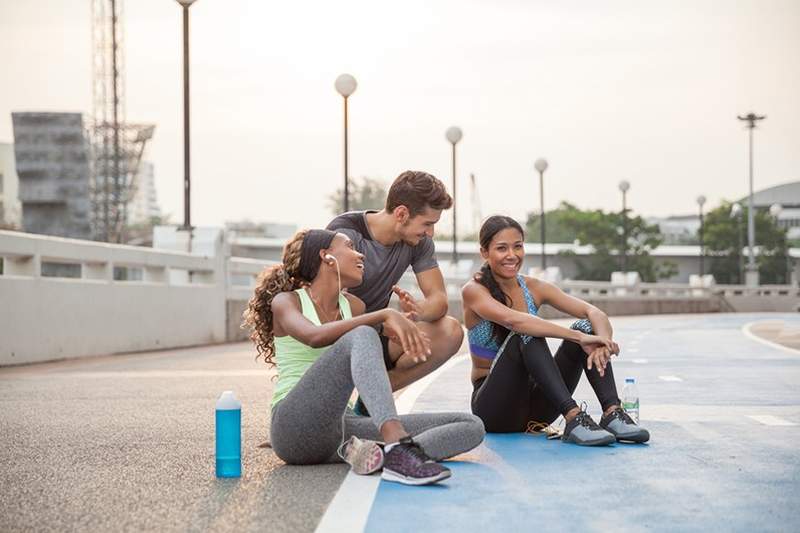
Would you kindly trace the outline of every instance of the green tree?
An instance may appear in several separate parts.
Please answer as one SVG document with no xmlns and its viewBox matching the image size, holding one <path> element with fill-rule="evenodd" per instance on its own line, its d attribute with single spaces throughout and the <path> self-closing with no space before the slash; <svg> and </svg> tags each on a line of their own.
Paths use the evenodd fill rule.
<svg viewBox="0 0 800 533">
<path fill-rule="evenodd" d="M 563 201 L 560 206 L 555 210 L 547 211 L 545 215 L 545 222 L 546 242 L 553 243 L 572 243 L 575 239 L 573 232 L 565 225 L 565 218 L 574 207 Z M 541 242 L 541 216 L 537 213 L 532 212 L 527 214 L 526 229 L 526 240 L 529 242 Z"/>
<path fill-rule="evenodd" d="M 349 209 L 352 210 L 382 209 L 385 205 L 387 193 L 386 185 L 382 181 L 367 177 L 351 179 L 349 183 Z M 329 208 L 334 216 L 340 214 L 343 209 L 344 201 L 343 203 L 344 193 L 343 188 L 338 188 L 335 192 L 329 195 L 327 204 Z"/>
<path fill-rule="evenodd" d="M 724 202 L 721 206 L 711 211 L 706 215 L 704 223 L 704 242 L 707 254 L 710 258 L 709 272 L 714 275 L 717 282 L 722 284 L 745 283 L 740 274 L 740 264 L 746 264 L 747 260 L 746 256 L 747 236 L 746 230 L 747 218 L 747 207 L 743 206 L 741 218 L 730 217 L 732 203 Z M 787 248 L 786 230 L 779 228 L 774 219 L 766 210 L 755 210 L 755 245 L 761 249 L 756 258 L 761 283 L 767 284 L 778 283 L 788 283 L 787 274 Z M 742 249 L 745 248 L 743 258 Z"/>
<path fill-rule="evenodd" d="M 627 270 L 638 272 L 642 280 L 650 282 L 669 277 L 677 270 L 674 264 L 668 263 L 658 267 L 649 253 L 656 247 L 660 245 L 663 239 L 657 225 L 649 225 L 641 217 L 628 215 L 625 224 L 627 228 L 627 242 L 623 243 L 623 238 L 617 229 L 623 227 L 623 218 L 621 213 L 598 210 L 582 210 L 564 201 L 559 208 L 557 223 L 563 230 L 567 242 L 577 241 L 581 244 L 593 246 L 595 252 L 592 256 L 575 258 L 579 279 L 592 280 L 609 280 L 612 272 L 620 270 L 622 266 L 621 248 L 625 247 L 627 259 Z"/>
</svg>

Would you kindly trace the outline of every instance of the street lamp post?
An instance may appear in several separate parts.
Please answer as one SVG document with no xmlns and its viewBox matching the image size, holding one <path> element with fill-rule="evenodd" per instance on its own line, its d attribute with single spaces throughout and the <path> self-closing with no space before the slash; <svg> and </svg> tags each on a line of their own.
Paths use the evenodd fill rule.
<svg viewBox="0 0 800 533">
<path fill-rule="evenodd" d="M 452 149 L 452 183 L 453 205 L 453 250 L 452 254 L 453 272 L 456 272 L 458 261 L 458 256 L 456 244 L 457 242 L 457 227 L 456 208 L 457 204 L 456 195 L 456 144 L 462 139 L 463 135 L 462 130 L 456 126 L 449 127 L 445 134 L 447 140 L 451 143 Z"/>
<path fill-rule="evenodd" d="M 348 99 L 355 91 L 357 87 L 357 83 L 354 77 L 349 74 L 341 74 L 335 81 L 335 90 L 343 97 L 344 105 L 344 192 L 343 208 L 345 213 L 349 211 L 349 172 L 348 127 Z"/>
<path fill-rule="evenodd" d="M 541 256 L 542 272 L 546 271 L 546 253 L 545 248 L 546 242 L 545 219 L 543 184 L 543 175 L 549 166 L 547 160 L 543 158 L 540 158 L 535 161 L 534 166 L 539 173 L 540 181 L 540 212 L 541 250 Z"/>
<path fill-rule="evenodd" d="M 706 197 L 703 195 L 699 195 L 696 200 L 699 208 L 699 243 L 700 245 L 699 270 L 701 278 L 705 274 L 704 267 L 704 257 L 705 253 L 704 248 L 704 221 L 703 206 L 706 201 Z"/>
<path fill-rule="evenodd" d="M 627 272 L 627 241 L 628 237 L 627 220 L 627 211 L 626 196 L 627 192 L 630 188 L 630 184 L 626 179 L 619 182 L 618 187 L 622 194 L 622 239 L 621 243 L 622 259 L 622 263 L 621 267 L 623 272 Z"/>
<path fill-rule="evenodd" d="M 189 65 L 189 9 L 196 0 L 176 0 L 182 6 L 183 18 L 183 87 L 184 107 L 183 111 L 184 119 L 184 223 L 181 229 L 188 232 L 188 251 L 191 252 L 192 242 L 191 210 L 190 205 L 191 199 L 190 194 L 191 190 L 190 155 L 190 118 Z"/>
<path fill-rule="evenodd" d="M 749 286 L 756 286 L 759 284 L 757 267 L 755 263 L 754 251 L 755 237 L 754 207 L 753 202 L 753 131 L 756 126 L 756 122 L 765 119 L 767 116 L 759 116 L 751 112 L 745 116 L 737 116 L 738 120 L 746 121 L 749 132 L 749 186 L 748 209 L 748 261 L 746 277 L 746 284 Z"/>
<path fill-rule="evenodd" d="M 731 207 L 731 217 L 736 220 L 736 228 L 738 243 L 738 250 L 737 254 L 738 260 L 738 280 L 739 284 L 744 284 L 744 267 L 742 251 L 743 247 L 742 224 L 742 206 L 738 203 L 734 203 Z"/>
</svg>

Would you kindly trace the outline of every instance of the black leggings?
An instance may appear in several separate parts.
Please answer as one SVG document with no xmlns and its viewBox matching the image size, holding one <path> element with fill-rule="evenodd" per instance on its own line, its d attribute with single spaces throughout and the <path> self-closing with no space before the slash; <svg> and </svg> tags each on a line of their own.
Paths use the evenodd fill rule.
<svg viewBox="0 0 800 533">
<path fill-rule="evenodd" d="M 594 368 L 587 370 L 587 356 L 579 344 L 564 340 L 553 358 L 545 339 L 533 337 L 525 344 L 519 334 L 510 333 L 511 337 L 498 354 L 489 374 L 475 382 L 471 405 L 472 412 L 483 420 L 487 432 L 524 432 L 531 421 L 551 423 L 578 405 L 571 396 L 577 387 L 582 371 L 586 373 L 588 379 L 604 410 L 619 402 L 611 364 L 606 365 L 604 377 Z"/>
</svg>

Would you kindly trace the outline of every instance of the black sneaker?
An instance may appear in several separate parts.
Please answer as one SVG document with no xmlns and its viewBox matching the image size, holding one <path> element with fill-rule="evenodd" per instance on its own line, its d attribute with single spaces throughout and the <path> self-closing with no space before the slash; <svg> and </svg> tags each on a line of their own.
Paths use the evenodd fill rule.
<svg viewBox="0 0 800 533">
<path fill-rule="evenodd" d="M 382 479 L 409 485 L 422 485 L 435 483 L 451 477 L 451 470 L 437 463 L 427 456 L 421 447 L 409 437 L 405 437 L 385 453 L 383 468 Z"/>
<path fill-rule="evenodd" d="M 616 440 L 615 436 L 598 425 L 585 410 L 585 407 L 573 420 L 567 423 L 562 437 L 562 441 L 569 442 L 584 446 L 599 446 L 613 444 Z"/>
<path fill-rule="evenodd" d="M 618 407 L 612 412 L 601 419 L 600 426 L 614 435 L 617 441 L 626 442 L 643 443 L 648 441 L 650 437 L 649 432 L 645 429 L 637 425 L 622 407 Z"/>
</svg>

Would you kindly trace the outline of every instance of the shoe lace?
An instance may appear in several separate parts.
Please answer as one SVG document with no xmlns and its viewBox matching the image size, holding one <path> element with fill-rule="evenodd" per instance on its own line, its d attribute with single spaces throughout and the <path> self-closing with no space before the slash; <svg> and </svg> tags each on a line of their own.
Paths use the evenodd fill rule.
<svg viewBox="0 0 800 533">
<path fill-rule="evenodd" d="M 407 441 L 401 443 L 408 454 L 418 459 L 422 462 L 426 462 L 431 460 L 424 451 L 419 444 L 414 441 L 410 439 Z"/>
<path fill-rule="evenodd" d="M 581 402 L 581 409 L 580 413 L 576 417 L 576 419 L 580 425 L 586 428 L 592 430 L 601 430 L 600 426 L 591 418 L 587 411 L 587 407 L 588 407 L 586 402 Z"/>
<path fill-rule="evenodd" d="M 635 425 L 635 423 L 628 413 L 621 407 L 618 407 L 612 414 L 612 416 L 618 418 L 624 422 L 630 424 Z"/>
</svg>

